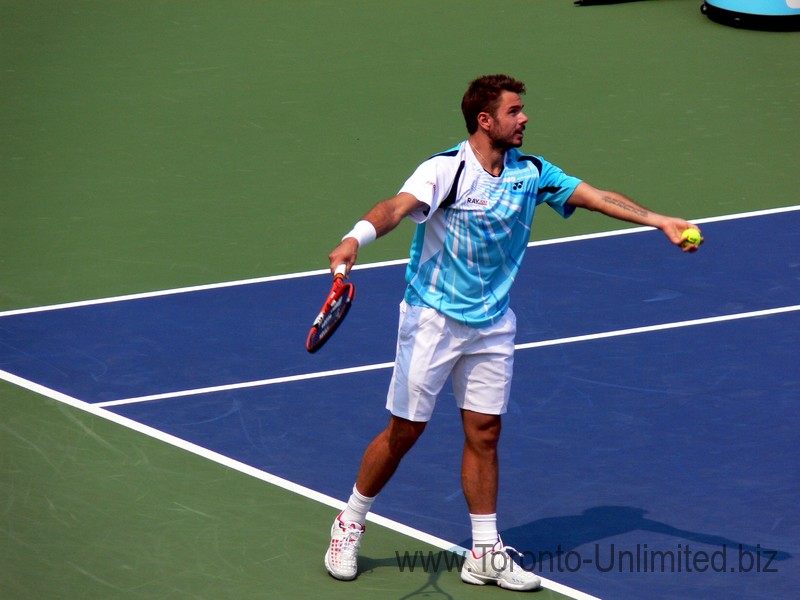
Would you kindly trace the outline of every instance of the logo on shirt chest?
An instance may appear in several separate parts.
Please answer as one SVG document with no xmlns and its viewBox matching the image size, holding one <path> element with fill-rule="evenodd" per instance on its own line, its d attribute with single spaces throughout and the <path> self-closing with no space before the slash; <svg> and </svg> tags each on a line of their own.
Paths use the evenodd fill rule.
<svg viewBox="0 0 800 600">
<path fill-rule="evenodd" d="M 476 206 L 486 207 L 490 204 L 490 200 L 471 196 L 467 196 L 464 201 L 467 205 Z"/>
</svg>

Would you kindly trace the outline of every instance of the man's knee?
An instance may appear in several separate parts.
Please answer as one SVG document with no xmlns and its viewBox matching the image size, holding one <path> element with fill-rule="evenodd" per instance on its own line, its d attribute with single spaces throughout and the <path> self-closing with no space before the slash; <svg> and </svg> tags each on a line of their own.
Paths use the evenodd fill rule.
<svg viewBox="0 0 800 600">
<path fill-rule="evenodd" d="M 390 449 L 393 454 L 405 454 L 416 442 L 422 434 L 427 424 L 426 422 L 416 422 L 394 416 L 393 415 L 387 428 L 388 441 Z"/>
<path fill-rule="evenodd" d="M 473 412 L 464 410 L 462 414 L 465 435 L 467 444 L 477 450 L 491 450 L 496 449 L 499 441 L 502 428 L 502 424 L 500 415 L 491 415 Z"/>
</svg>

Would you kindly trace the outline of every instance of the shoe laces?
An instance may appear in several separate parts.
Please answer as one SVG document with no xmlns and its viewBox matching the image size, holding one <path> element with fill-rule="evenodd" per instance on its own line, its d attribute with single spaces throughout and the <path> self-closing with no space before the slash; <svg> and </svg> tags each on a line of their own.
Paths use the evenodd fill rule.
<svg viewBox="0 0 800 600">
<path fill-rule="evenodd" d="M 537 576 L 520 564 L 516 563 L 509 569 L 503 569 L 509 574 L 519 580 L 524 580 Z M 503 545 L 502 539 L 498 537 L 498 541 L 495 547 L 499 546 L 499 548 L 490 552 L 495 553 L 502 553 L 508 556 L 508 561 L 514 562 L 510 555 L 513 553 L 520 557 L 524 560 L 525 555 L 512 546 Z"/>
<path fill-rule="evenodd" d="M 497 552 L 509 554 L 509 553 L 513 553 L 519 556 L 525 556 L 515 548 L 511 546 L 503 545 L 498 549 L 496 550 L 493 549 L 492 552 Z"/>
<path fill-rule="evenodd" d="M 498 541 L 495 545 L 490 552 L 493 553 L 503 553 L 509 555 L 510 560 L 510 554 L 512 553 L 520 557 L 524 558 L 524 554 L 519 551 L 515 548 L 511 546 L 505 545 L 500 537 L 498 535 Z"/>
<path fill-rule="evenodd" d="M 344 533 L 344 537 L 340 541 L 339 551 L 343 558 L 349 559 L 353 557 L 357 554 L 360 543 L 360 539 L 365 530 L 365 527 L 355 522 L 344 522 L 340 520 L 338 525 Z"/>
</svg>

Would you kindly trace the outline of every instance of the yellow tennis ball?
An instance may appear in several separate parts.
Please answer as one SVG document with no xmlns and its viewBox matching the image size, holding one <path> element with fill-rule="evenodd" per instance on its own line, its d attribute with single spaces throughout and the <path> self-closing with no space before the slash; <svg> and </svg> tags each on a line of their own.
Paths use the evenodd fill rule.
<svg viewBox="0 0 800 600">
<path fill-rule="evenodd" d="M 699 245 L 703 243 L 704 239 L 701 234 L 699 230 L 695 228 L 687 228 L 682 232 L 681 239 L 681 245 L 685 246 L 690 244 Z"/>
</svg>

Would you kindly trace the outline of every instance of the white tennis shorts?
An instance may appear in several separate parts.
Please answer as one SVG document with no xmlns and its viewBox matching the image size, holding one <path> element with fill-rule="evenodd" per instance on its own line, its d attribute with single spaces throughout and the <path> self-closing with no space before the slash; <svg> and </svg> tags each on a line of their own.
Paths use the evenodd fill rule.
<svg viewBox="0 0 800 600">
<path fill-rule="evenodd" d="M 512 377 L 516 318 L 510 308 L 498 323 L 484 328 L 472 328 L 445 316 L 432 308 L 410 305 L 403 301 L 400 306 L 400 317 L 395 365 L 387 400 L 387 408 L 393 415 L 413 421 L 430 421 L 437 398 L 448 377 L 452 375 L 452 385 L 459 408 L 486 414 L 504 414 L 507 409 Z"/>
</svg>

